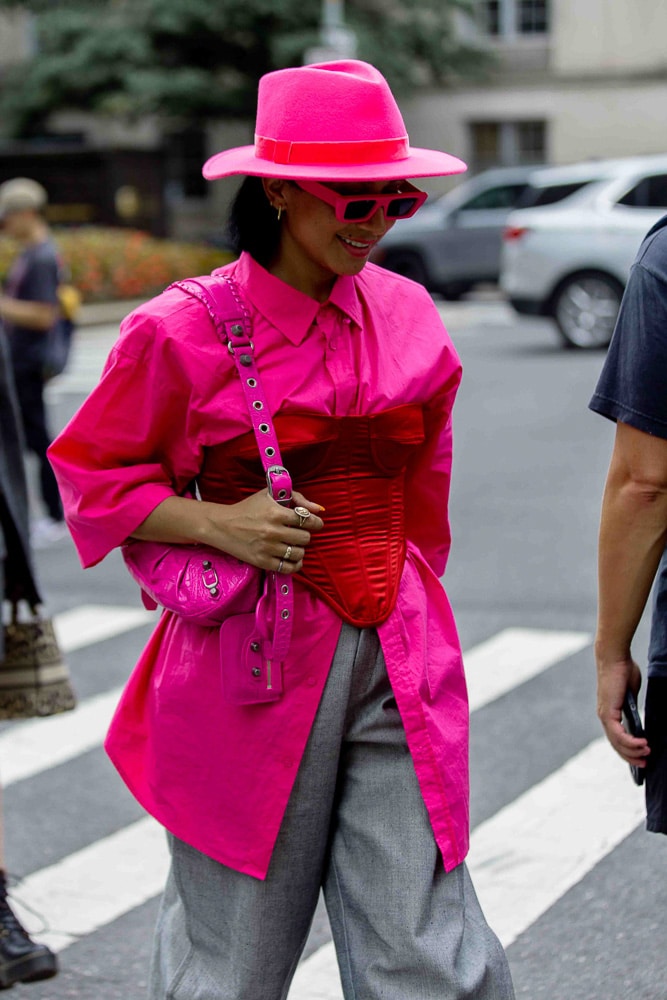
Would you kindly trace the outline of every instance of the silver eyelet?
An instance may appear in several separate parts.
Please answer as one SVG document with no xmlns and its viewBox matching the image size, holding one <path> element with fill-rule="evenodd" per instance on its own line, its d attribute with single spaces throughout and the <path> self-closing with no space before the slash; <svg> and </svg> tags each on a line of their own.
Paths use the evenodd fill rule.
<svg viewBox="0 0 667 1000">
<path fill-rule="evenodd" d="M 281 588 L 281 591 L 284 596 L 288 595 L 290 591 L 289 592 L 289 587 L 287 584 L 283 584 Z"/>
<path fill-rule="evenodd" d="M 257 400 L 252 402 L 253 408 L 259 411 L 263 409 L 263 404 L 261 401 Z"/>
<path fill-rule="evenodd" d="M 270 429 L 269 425 L 265 423 L 261 423 L 259 426 L 259 430 L 264 434 L 269 433 Z"/>
<path fill-rule="evenodd" d="M 289 610 L 285 609 L 281 612 L 281 617 L 284 621 L 290 617 L 290 613 Z"/>
<path fill-rule="evenodd" d="M 248 378 L 247 381 L 247 385 L 252 388 L 256 387 L 258 381 L 254 378 Z"/>
<path fill-rule="evenodd" d="M 275 448 L 271 447 L 268 447 L 265 449 L 265 453 L 267 457 L 273 457 L 275 453 Z"/>
<path fill-rule="evenodd" d="M 285 490 L 280 490 L 278 494 L 279 499 L 285 499 L 287 496 L 287 491 Z"/>
</svg>

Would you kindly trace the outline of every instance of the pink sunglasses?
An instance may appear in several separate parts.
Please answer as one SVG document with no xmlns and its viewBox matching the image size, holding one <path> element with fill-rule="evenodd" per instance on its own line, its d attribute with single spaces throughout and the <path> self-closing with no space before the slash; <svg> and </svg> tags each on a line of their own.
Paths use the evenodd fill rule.
<svg viewBox="0 0 667 1000">
<path fill-rule="evenodd" d="M 427 199 L 428 195 L 407 182 L 402 183 L 407 186 L 408 191 L 374 195 L 362 194 L 348 195 L 340 194 L 322 184 L 312 181 L 299 180 L 294 182 L 302 189 L 333 207 L 337 219 L 344 222 L 365 222 L 371 219 L 380 207 L 384 210 L 385 219 L 390 220 L 409 218 L 414 215 Z"/>
</svg>

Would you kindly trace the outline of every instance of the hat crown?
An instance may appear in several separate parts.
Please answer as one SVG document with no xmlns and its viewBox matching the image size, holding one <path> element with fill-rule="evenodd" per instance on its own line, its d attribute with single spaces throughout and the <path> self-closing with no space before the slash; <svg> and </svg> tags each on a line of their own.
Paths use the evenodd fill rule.
<svg viewBox="0 0 667 1000">
<path fill-rule="evenodd" d="M 347 60 L 278 70 L 267 74 L 260 80 L 256 132 L 258 136 L 291 142 L 364 142 L 407 137 L 406 126 L 385 78 L 370 64 L 355 60 Z"/>
<path fill-rule="evenodd" d="M 411 147 L 402 116 L 387 82 L 379 71 L 368 63 L 356 60 L 341 60 L 278 70 L 264 75 L 260 81 L 254 146 L 245 146 L 224 150 L 210 157 L 202 169 L 207 180 L 237 174 L 325 181 L 361 181 L 402 179 L 458 173 L 467 168 L 463 161 L 445 152 Z"/>
</svg>

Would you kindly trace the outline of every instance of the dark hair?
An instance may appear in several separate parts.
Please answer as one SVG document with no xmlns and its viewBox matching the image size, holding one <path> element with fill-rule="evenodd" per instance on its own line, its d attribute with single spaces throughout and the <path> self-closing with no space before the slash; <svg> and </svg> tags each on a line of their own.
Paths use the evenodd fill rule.
<svg viewBox="0 0 667 1000">
<path fill-rule="evenodd" d="M 261 177 L 247 176 L 242 183 L 231 206 L 228 223 L 228 235 L 232 248 L 236 252 L 247 251 L 260 265 L 267 268 L 276 253 L 280 237 L 280 224 L 277 218 L 277 212 L 271 205 L 264 191 Z"/>
</svg>

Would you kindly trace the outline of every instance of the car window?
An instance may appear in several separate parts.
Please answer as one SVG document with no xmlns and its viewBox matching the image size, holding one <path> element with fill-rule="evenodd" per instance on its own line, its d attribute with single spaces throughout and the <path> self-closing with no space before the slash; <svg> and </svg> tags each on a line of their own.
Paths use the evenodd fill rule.
<svg viewBox="0 0 667 1000">
<path fill-rule="evenodd" d="M 557 203 L 580 190 L 592 181 L 590 180 L 548 185 L 537 187 L 529 186 L 524 193 L 517 208 L 544 206 Z"/>
<path fill-rule="evenodd" d="M 526 186 L 526 183 L 518 183 L 514 184 L 508 184 L 487 189 L 459 206 L 459 211 L 501 209 L 509 209 L 515 207 Z"/>
<path fill-rule="evenodd" d="M 619 199 L 618 204 L 634 207 L 649 208 L 667 208 L 667 174 L 650 175 L 644 178 L 631 188 L 623 198 Z"/>
</svg>

